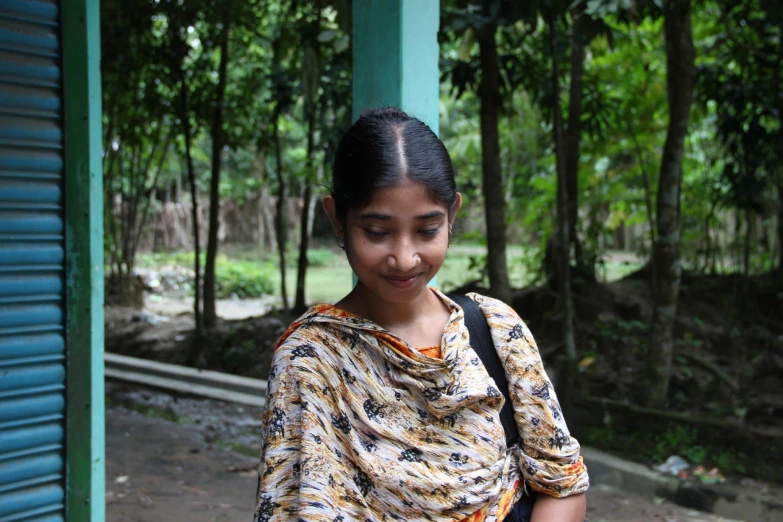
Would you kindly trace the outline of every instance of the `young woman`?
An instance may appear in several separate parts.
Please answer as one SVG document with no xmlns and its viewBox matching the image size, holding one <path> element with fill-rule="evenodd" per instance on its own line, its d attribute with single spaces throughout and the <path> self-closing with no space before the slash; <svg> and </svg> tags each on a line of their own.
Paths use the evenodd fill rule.
<svg viewBox="0 0 783 522">
<path fill-rule="evenodd" d="M 365 113 L 349 130 L 338 147 L 333 170 L 333 191 L 322 203 L 358 281 L 353 291 L 335 305 L 316 305 L 290 327 L 279 342 L 270 371 L 267 401 L 263 418 L 263 443 L 255 522 L 280 521 L 479 521 L 522 520 L 515 507 L 526 490 L 538 492 L 531 521 L 584 521 L 588 476 L 576 441 L 570 435 L 530 331 L 509 305 L 471 293 L 489 323 L 495 348 L 504 364 L 522 444 L 507 448 L 499 414 L 504 400 L 470 344 L 462 308 L 427 284 L 443 265 L 462 198 L 456 191 L 453 166 L 444 145 L 425 124 L 392 107 Z"/>
</svg>

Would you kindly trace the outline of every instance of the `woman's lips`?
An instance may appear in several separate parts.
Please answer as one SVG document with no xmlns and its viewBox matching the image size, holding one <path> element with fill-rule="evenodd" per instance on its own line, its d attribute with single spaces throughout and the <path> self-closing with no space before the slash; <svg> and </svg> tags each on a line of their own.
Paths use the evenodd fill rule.
<svg viewBox="0 0 783 522">
<path fill-rule="evenodd" d="M 400 289 L 406 289 L 410 288 L 415 285 L 419 278 L 420 274 L 415 275 L 406 277 L 388 276 L 384 276 L 387 281 L 393 286 Z"/>
</svg>

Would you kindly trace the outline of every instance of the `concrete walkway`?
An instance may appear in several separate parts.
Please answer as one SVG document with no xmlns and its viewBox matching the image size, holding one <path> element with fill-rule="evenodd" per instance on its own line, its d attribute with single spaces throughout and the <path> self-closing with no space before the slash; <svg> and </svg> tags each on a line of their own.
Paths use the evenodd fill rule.
<svg viewBox="0 0 783 522">
<path fill-rule="evenodd" d="M 197 429 L 156 418 L 148 418 L 137 412 L 119 408 L 108 408 L 106 416 L 106 482 L 107 522 L 251 522 L 255 490 L 257 460 L 223 450 L 211 449 Z"/>
<path fill-rule="evenodd" d="M 107 522 L 251 522 L 255 495 L 257 458 L 248 457 L 214 447 L 203 429 L 191 424 L 180 424 L 157 418 L 151 418 L 119 406 L 108 407 L 106 414 L 107 490 Z M 721 518 L 681 508 L 660 499 L 647 498 L 596 484 L 588 493 L 588 521 L 654 521 L 677 522 L 726 521 Z"/>
</svg>

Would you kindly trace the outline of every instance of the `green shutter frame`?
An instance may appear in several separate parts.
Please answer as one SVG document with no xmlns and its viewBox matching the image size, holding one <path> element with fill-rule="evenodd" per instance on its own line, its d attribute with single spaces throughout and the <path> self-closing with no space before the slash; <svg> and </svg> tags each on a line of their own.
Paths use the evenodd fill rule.
<svg viewBox="0 0 783 522">
<path fill-rule="evenodd" d="M 63 79 L 65 159 L 66 287 L 66 352 L 67 356 L 66 389 L 66 519 L 70 522 L 102 522 L 105 518 L 105 419 L 103 346 L 104 336 L 103 304 L 103 202 L 101 141 L 102 129 L 100 67 L 100 12 L 98 0 L 62 0 Z"/>
</svg>

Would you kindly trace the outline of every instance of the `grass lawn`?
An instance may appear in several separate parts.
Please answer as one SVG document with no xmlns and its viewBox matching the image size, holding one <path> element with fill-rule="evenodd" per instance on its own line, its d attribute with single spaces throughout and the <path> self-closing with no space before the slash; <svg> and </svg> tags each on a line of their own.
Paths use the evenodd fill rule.
<svg viewBox="0 0 783 522">
<path fill-rule="evenodd" d="M 343 252 L 317 247 L 308 256 L 312 261 L 307 273 L 307 302 L 312 303 L 333 303 L 345 296 L 352 288 L 352 272 Z M 277 269 L 260 271 L 250 270 L 258 265 L 276 264 L 276 256 L 261 252 L 256 248 L 229 246 L 222 249 L 222 265 L 232 265 L 233 270 L 224 277 L 239 277 L 244 273 L 248 273 L 249 281 L 234 282 L 235 286 L 249 289 L 267 287 L 273 288 L 276 295 L 280 296 L 280 275 Z M 437 286 L 447 292 L 481 276 L 480 269 L 473 265 L 483 265 L 486 248 L 478 244 L 461 244 L 452 246 L 448 253 L 446 260 L 437 277 Z M 512 244 L 507 251 L 510 278 L 513 287 L 523 287 L 534 282 L 538 262 L 535 257 L 536 250 Z M 139 254 L 138 267 L 159 270 L 166 266 L 178 266 L 190 268 L 192 263 L 192 253 L 169 253 Z M 606 281 L 618 279 L 638 268 L 641 263 L 627 260 L 628 254 L 614 256 L 609 252 L 604 267 Z M 289 301 L 293 302 L 296 289 L 296 255 L 291 255 L 287 265 L 286 278 Z M 265 285 L 255 284 L 254 278 L 266 277 Z"/>
<path fill-rule="evenodd" d="M 349 264 L 341 252 L 332 264 L 310 267 L 307 274 L 307 289 L 308 301 L 312 303 L 323 302 L 332 303 L 337 301 L 347 294 L 352 288 L 352 274 Z M 437 287 L 445 291 L 449 291 L 460 286 L 469 281 L 480 278 L 480 274 L 477 268 L 470 269 L 472 257 L 483 255 L 485 248 L 477 245 L 455 246 L 449 250 L 447 258 L 437 277 Z M 527 272 L 519 261 L 524 254 L 523 247 L 514 246 L 509 249 L 509 267 L 513 286 L 521 286 L 528 281 Z M 288 269 L 286 276 L 288 294 L 291 301 L 296 283 L 296 269 L 292 267 Z M 279 296 L 279 273 L 275 281 L 275 287 Z"/>
</svg>

